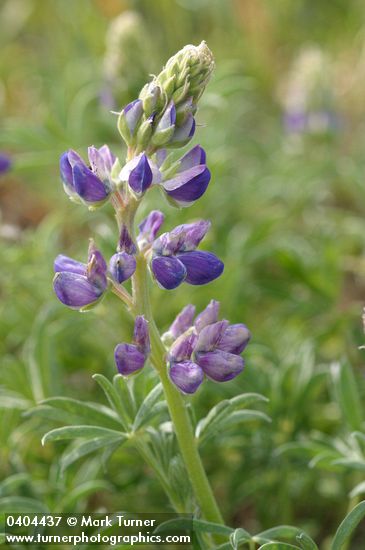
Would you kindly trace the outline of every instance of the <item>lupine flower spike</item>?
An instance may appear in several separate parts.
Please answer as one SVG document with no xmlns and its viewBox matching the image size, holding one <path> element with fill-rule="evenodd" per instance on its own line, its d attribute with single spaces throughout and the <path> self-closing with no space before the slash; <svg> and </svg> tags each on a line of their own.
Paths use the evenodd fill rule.
<svg viewBox="0 0 365 550">
<path fill-rule="evenodd" d="M 223 273 L 224 264 L 213 252 L 197 249 L 212 225 L 210 221 L 202 219 L 191 223 L 183 223 L 159 235 L 165 216 L 160 210 L 145 211 L 146 198 L 159 188 L 171 206 L 182 208 L 193 204 L 207 192 L 211 177 L 204 148 L 197 144 L 178 156 L 170 150 L 186 146 L 195 134 L 198 103 L 214 68 L 213 55 L 203 41 L 199 46 L 188 45 L 171 58 L 161 72 L 145 85 L 138 96 L 118 113 L 118 129 L 127 149 L 125 163 L 114 157 L 107 145 L 97 148 L 93 146 L 88 148 L 88 163 L 71 148 L 60 157 L 61 180 L 65 191 L 72 200 L 88 206 L 91 211 L 107 202 L 114 208 L 118 230 L 114 245 L 116 251 L 107 262 L 91 240 L 87 262 L 83 263 L 63 255 L 56 256 L 54 290 L 58 299 L 71 309 L 88 310 L 97 304 L 110 288 L 135 319 L 132 343 L 117 343 L 114 352 L 115 368 L 125 378 L 141 372 L 149 358 L 160 379 L 183 457 L 190 456 L 185 462 L 203 516 L 215 523 L 222 520 L 207 480 L 201 477 L 201 483 L 193 485 L 197 474 L 202 468 L 189 416 L 185 414 L 182 394 L 194 394 L 206 378 L 218 382 L 226 382 L 238 376 L 244 368 L 244 360 L 241 356 L 250 339 L 250 332 L 244 324 L 231 324 L 226 320 L 218 320 L 219 303 L 214 300 L 197 316 L 194 305 L 186 305 L 166 333 L 160 337 L 149 301 L 149 279 L 157 283 L 161 296 L 185 283 L 196 286 L 211 283 Z M 143 221 L 135 219 L 143 209 L 145 213 Z M 149 400 L 147 408 L 154 407 Z"/>
</svg>

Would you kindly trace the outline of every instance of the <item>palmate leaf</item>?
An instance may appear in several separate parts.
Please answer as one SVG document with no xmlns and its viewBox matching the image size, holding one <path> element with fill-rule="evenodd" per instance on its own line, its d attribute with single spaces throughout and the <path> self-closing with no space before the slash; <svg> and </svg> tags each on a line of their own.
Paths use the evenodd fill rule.
<svg viewBox="0 0 365 550">
<path fill-rule="evenodd" d="M 118 415 L 123 425 L 124 429 L 128 428 L 130 424 L 130 419 L 128 414 L 124 406 L 122 399 L 115 386 L 103 375 L 98 373 L 93 375 L 93 379 L 97 382 L 104 392 L 105 395 L 111 406 Z"/>
<path fill-rule="evenodd" d="M 365 516 L 365 500 L 356 505 L 341 523 L 336 532 L 331 546 L 331 550 L 345 550 L 347 547 L 353 533 L 356 528 Z"/>
<path fill-rule="evenodd" d="M 60 462 L 61 473 L 64 473 L 65 470 L 77 460 L 97 450 L 104 448 L 104 449 L 111 448 L 113 452 L 127 440 L 121 434 L 117 437 L 110 436 L 98 437 L 90 440 L 82 441 L 78 441 L 67 449 L 61 457 Z M 112 453 L 109 453 L 108 458 L 109 459 Z"/>
<path fill-rule="evenodd" d="M 36 415 L 63 423 L 67 422 L 71 424 L 74 422 L 95 425 L 108 428 L 117 429 L 121 427 L 121 423 L 119 418 L 115 411 L 110 408 L 97 403 L 89 402 L 83 402 L 75 399 L 63 397 L 52 397 L 41 402 L 39 406 L 29 411 L 27 414 L 32 415 Z"/>
<path fill-rule="evenodd" d="M 240 410 L 254 402 L 266 402 L 269 400 L 260 394 L 254 393 L 245 393 L 231 399 L 222 401 L 212 408 L 206 417 L 199 421 L 196 428 L 196 437 L 202 445 L 210 438 L 217 434 L 222 430 L 232 427 L 234 424 L 251 420 L 264 420 L 270 422 L 270 418 L 261 411 L 249 410 Z"/>
<path fill-rule="evenodd" d="M 81 438 L 88 438 L 86 439 L 106 437 L 127 439 L 127 434 L 97 426 L 79 425 L 77 426 L 66 426 L 54 429 L 45 434 L 42 439 L 42 445 L 50 441 Z"/>
<path fill-rule="evenodd" d="M 160 383 L 151 390 L 142 403 L 138 411 L 134 420 L 133 427 L 133 431 L 136 431 L 147 422 L 153 416 L 159 412 L 161 408 L 161 404 L 159 402 L 163 392 L 162 384 Z M 157 412 L 155 412 L 155 408 L 157 405 Z"/>
<path fill-rule="evenodd" d="M 122 443 L 128 440 L 128 434 L 121 432 L 97 426 L 80 425 L 78 426 L 66 426 L 54 429 L 46 433 L 42 439 L 42 444 L 53 441 L 73 439 L 80 440 L 66 450 L 61 459 L 60 464 L 62 472 L 73 463 L 80 458 L 89 454 L 98 449 L 111 447 L 111 451 L 108 456 L 109 459 L 111 455 Z"/>
</svg>

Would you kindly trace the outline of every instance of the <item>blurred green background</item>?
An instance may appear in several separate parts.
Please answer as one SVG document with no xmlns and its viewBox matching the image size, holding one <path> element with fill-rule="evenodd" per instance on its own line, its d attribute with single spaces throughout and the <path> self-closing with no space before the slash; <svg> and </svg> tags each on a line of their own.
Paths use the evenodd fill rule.
<svg viewBox="0 0 365 550">
<path fill-rule="evenodd" d="M 181 46 L 206 40 L 216 59 L 216 71 L 202 99 L 197 117 L 199 128 L 193 141 L 205 147 L 213 179 L 204 197 L 189 209 L 175 210 L 161 203 L 160 193 L 149 192 L 149 208 L 162 208 L 166 214 L 165 230 L 194 218 L 205 217 L 214 222 L 204 246 L 225 260 L 225 276 L 203 288 L 183 285 L 171 294 L 155 288 L 153 298 L 158 325 L 165 330 L 179 310 L 189 301 L 201 309 L 212 297 L 222 302 L 222 315 L 234 322 L 246 322 L 253 334 L 245 373 L 233 382 L 221 385 L 207 382 L 193 399 L 199 417 L 221 399 L 245 391 L 259 391 L 271 399 L 264 410 L 272 417 L 271 425 L 253 422 L 203 448 L 202 455 L 227 522 L 254 532 L 281 523 L 298 524 L 324 544 L 363 489 L 350 493 L 362 481 L 365 468 L 364 447 L 354 444 L 349 433 L 363 430 L 364 352 L 358 349 L 364 341 L 361 318 L 365 292 L 365 194 L 364 177 L 365 12 L 363 1 L 177 0 L 2 0 L 0 4 L 0 106 L 1 118 L 0 149 L 12 157 L 12 169 L 0 178 L 0 409 L 0 496 L 5 510 L 11 496 L 33 499 L 52 510 L 100 510 L 165 511 L 169 505 L 156 479 L 132 449 L 116 451 L 104 472 L 99 455 L 75 463 L 62 478 L 57 466 L 64 444 L 40 445 L 40 437 L 53 423 L 26 414 L 39 400 L 56 395 L 105 402 L 91 375 L 98 371 L 109 377 L 114 374 L 113 347 L 130 336 L 132 327 L 112 295 L 86 316 L 60 306 L 52 292 L 52 262 L 59 252 L 84 260 L 89 236 L 94 236 L 107 257 L 115 248 L 115 225 L 108 205 L 93 214 L 67 200 L 59 180 L 58 156 L 71 147 L 85 155 L 86 146 L 107 144 L 123 159 L 126 152 L 116 129 L 116 111 L 135 98 L 143 85 Z M 76 489 L 92 479 L 96 482 L 79 497 Z M 358 550 L 364 527 L 353 544 Z"/>
</svg>

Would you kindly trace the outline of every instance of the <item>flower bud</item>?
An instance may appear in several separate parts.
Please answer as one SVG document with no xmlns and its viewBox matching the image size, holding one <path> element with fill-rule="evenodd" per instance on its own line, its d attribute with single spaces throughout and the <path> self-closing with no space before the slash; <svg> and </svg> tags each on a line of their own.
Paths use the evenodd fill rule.
<svg viewBox="0 0 365 550">
<path fill-rule="evenodd" d="M 200 352 L 195 354 L 197 363 L 208 377 L 217 382 L 225 382 L 234 378 L 241 373 L 244 367 L 244 361 L 241 356 L 225 352 L 218 349 L 210 352 Z"/>
<path fill-rule="evenodd" d="M 109 271 L 112 277 L 118 284 L 122 284 L 123 282 L 127 280 L 134 274 L 136 267 L 136 260 L 134 256 L 129 254 L 125 252 L 119 252 L 111 257 L 109 264 Z"/>
<path fill-rule="evenodd" d="M 148 160 L 145 154 L 142 154 L 139 160 L 137 165 L 131 170 L 128 181 L 129 185 L 136 194 L 139 195 L 145 192 L 151 184 L 153 178 L 152 171 L 149 164 Z"/>
<path fill-rule="evenodd" d="M 119 252 L 123 251 L 127 252 L 127 254 L 132 255 L 133 255 L 137 252 L 137 248 L 130 234 L 126 225 L 122 223 L 120 230 L 120 234 L 118 246 L 118 250 Z"/>
<path fill-rule="evenodd" d="M 207 307 L 197 316 L 194 323 L 198 333 L 206 326 L 217 322 L 219 313 L 220 303 L 215 300 L 211 300 Z"/>
<path fill-rule="evenodd" d="M 230 353 L 237 354 L 241 354 L 248 344 L 251 338 L 251 334 L 248 328 L 243 324 L 234 324 L 227 327 L 221 338 L 219 342 L 219 349 Z"/>
<path fill-rule="evenodd" d="M 112 185 L 110 173 L 115 160 L 114 156 L 106 145 L 97 150 L 94 146 L 88 149 L 90 169 L 80 156 L 75 151 L 71 150 L 64 153 L 60 159 L 60 172 L 65 191 L 69 196 L 73 200 L 84 203 L 90 207 L 94 208 L 103 204 L 108 198 L 112 189 Z"/>
<path fill-rule="evenodd" d="M 192 326 L 196 308 L 191 303 L 183 308 L 183 310 L 179 313 L 170 327 L 168 333 L 175 339 L 182 334 L 188 329 Z"/>
<path fill-rule="evenodd" d="M 54 263 L 55 277 L 53 282 L 54 290 L 59 300 L 65 305 L 73 309 L 78 309 L 85 311 L 99 302 L 107 288 L 106 265 L 104 258 L 91 240 L 89 251 L 88 263 L 84 264 L 62 255 L 58 255 Z"/>
<path fill-rule="evenodd" d="M 115 362 L 119 373 L 125 376 L 132 374 L 140 370 L 144 367 L 145 361 L 145 355 L 138 349 L 136 345 L 125 343 L 121 343 L 116 346 L 114 353 Z"/>
<path fill-rule="evenodd" d="M 138 227 L 140 232 L 137 239 L 140 249 L 143 249 L 146 245 L 150 244 L 154 241 L 159 230 L 164 221 L 164 214 L 157 210 L 155 210 L 150 212 L 146 219 L 141 222 Z"/>
<path fill-rule="evenodd" d="M 155 129 L 151 142 L 155 146 L 161 147 L 168 144 L 174 133 L 175 129 L 176 115 L 176 111 L 175 107 L 174 102 L 171 101 L 164 112 Z"/>
<path fill-rule="evenodd" d="M 228 326 L 230 322 L 223 320 L 206 326 L 202 329 L 197 340 L 195 348 L 195 352 L 203 352 L 212 351 L 219 345 L 221 338 Z"/>
<path fill-rule="evenodd" d="M 168 358 L 170 362 L 179 362 L 190 359 L 198 338 L 196 334 L 192 330 L 188 333 L 184 333 L 179 336 L 171 346 L 168 354 Z"/>
<path fill-rule="evenodd" d="M 182 392 L 187 394 L 191 394 L 195 393 L 203 381 L 204 377 L 203 370 L 196 364 L 191 361 L 184 361 L 182 362 L 174 363 L 170 366 L 169 375 L 171 380 Z"/>
<path fill-rule="evenodd" d="M 136 141 L 138 145 L 139 150 L 146 150 L 149 143 L 153 132 L 153 116 L 150 116 L 147 120 L 143 121 L 139 128 L 137 132 Z"/>
<path fill-rule="evenodd" d="M 141 120 L 143 113 L 143 105 L 141 99 L 137 99 L 127 105 L 121 112 L 118 119 L 118 129 L 122 137 L 128 146 L 132 145 L 134 143 L 136 130 Z"/>
<path fill-rule="evenodd" d="M 159 170 L 155 164 L 147 157 L 145 153 L 142 153 L 135 157 L 123 167 L 119 174 L 119 179 L 122 181 L 128 182 L 130 188 L 138 199 L 149 188 L 152 183 L 159 183 L 161 179 L 161 175 Z"/>
<path fill-rule="evenodd" d="M 177 126 L 181 126 L 186 120 L 189 116 L 190 115 L 194 115 L 197 109 L 197 106 L 193 104 L 192 99 L 193 98 L 189 98 L 184 101 L 180 103 L 176 109 L 176 124 Z"/>
<path fill-rule="evenodd" d="M 134 342 L 137 346 L 139 350 L 143 352 L 147 356 L 150 352 L 150 343 L 148 327 L 148 323 L 144 316 L 137 316 L 135 320 L 134 334 L 133 339 Z"/>
<path fill-rule="evenodd" d="M 124 376 L 132 374 L 142 369 L 150 351 L 150 343 L 148 331 L 148 324 L 143 316 L 137 316 L 135 322 L 133 344 L 121 343 L 116 346 L 114 354 L 115 361 L 118 371 Z"/>
<path fill-rule="evenodd" d="M 161 94 L 161 90 L 160 86 L 157 86 L 152 82 L 147 84 L 142 90 L 140 94 L 139 99 L 141 99 L 143 103 L 143 110 L 147 118 L 152 115 L 158 107 L 160 103 Z"/>
<path fill-rule="evenodd" d="M 160 85 L 167 95 L 169 99 L 173 99 L 178 104 L 190 97 L 193 103 L 196 103 L 202 94 L 208 82 L 214 67 L 214 61 L 212 53 L 204 41 L 198 46 L 188 45 L 186 46 L 169 59 L 164 69 L 154 80 L 155 84 Z"/>
<path fill-rule="evenodd" d="M 181 126 L 176 128 L 171 138 L 170 143 L 166 146 L 177 148 L 185 146 L 192 138 L 195 132 L 195 120 L 193 116 L 189 115 L 185 122 Z"/>
</svg>

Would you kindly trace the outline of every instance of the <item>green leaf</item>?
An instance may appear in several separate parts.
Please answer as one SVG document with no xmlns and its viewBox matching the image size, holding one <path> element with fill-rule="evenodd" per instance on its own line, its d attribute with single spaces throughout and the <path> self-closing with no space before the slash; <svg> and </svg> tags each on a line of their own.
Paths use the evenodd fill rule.
<svg viewBox="0 0 365 550">
<path fill-rule="evenodd" d="M 109 402 L 112 407 L 118 414 L 125 430 L 128 426 L 127 415 L 120 397 L 115 387 L 104 375 L 100 374 L 94 374 L 93 378 L 99 385 L 103 390 Z"/>
<path fill-rule="evenodd" d="M 271 423 L 272 421 L 270 417 L 261 411 L 249 410 L 243 410 L 241 411 L 236 411 L 231 414 L 221 425 L 221 427 L 228 427 L 235 424 L 245 422 L 256 420 L 259 420 Z"/>
<path fill-rule="evenodd" d="M 23 473 L 14 474 L 10 476 L 4 480 L 0 483 L 0 496 L 5 495 L 12 492 L 20 486 L 30 481 L 30 474 L 21 472 Z"/>
<path fill-rule="evenodd" d="M 365 470 L 365 460 L 361 461 L 362 460 L 358 460 L 346 458 L 342 458 L 340 459 L 336 459 L 331 463 L 335 466 L 342 466 L 348 469 L 358 470 L 363 471 Z"/>
<path fill-rule="evenodd" d="M 294 539 L 302 534 L 303 530 L 299 528 L 293 526 L 287 525 L 280 525 L 261 532 L 256 536 L 271 540 L 274 540 L 280 538 L 290 539 Z"/>
<path fill-rule="evenodd" d="M 196 519 L 177 518 L 175 519 L 169 520 L 161 524 L 156 528 L 154 532 L 157 533 L 172 531 L 182 530 L 189 531 L 195 531 L 205 533 L 217 534 L 229 536 L 235 529 L 223 525 L 210 522 L 204 520 Z"/>
<path fill-rule="evenodd" d="M 0 499 L 0 513 L 9 513 L 13 512 L 20 513 L 24 512 L 33 513 L 48 513 L 49 510 L 48 507 L 39 501 L 31 498 L 25 497 L 5 497 Z"/>
<path fill-rule="evenodd" d="M 100 425 L 117 429 L 120 425 L 119 417 L 114 410 L 101 404 L 90 402 L 83 402 L 75 399 L 62 397 L 52 397 L 41 402 L 41 405 L 48 405 L 54 408 L 70 413 L 78 418 L 82 418 L 86 424 Z"/>
<path fill-rule="evenodd" d="M 341 523 L 336 532 L 331 546 L 331 550 L 342 550 L 348 547 L 347 545 L 351 538 L 352 534 L 360 522 L 365 516 L 365 500 L 356 505 Z"/>
<path fill-rule="evenodd" d="M 309 535 L 305 534 L 307 533 L 302 532 L 301 534 L 296 537 L 296 538 L 300 545 L 303 550 L 318 550 L 318 546 L 316 544 Z"/>
<path fill-rule="evenodd" d="M 118 374 L 113 377 L 113 386 L 116 391 L 120 401 L 123 405 L 124 413 L 126 417 L 127 424 L 130 425 L 132 420 L 135 416 L 137 412 L 138 407 L 137 407 L 133 390 L 134 386 L 134 382 L 133 378 L 126 378 L 121 375 L 122 374 Z"/>
<path fill-rule="evenodd" d="M 142 403 L 140 407 L 134 420 L 133 427 L 133 431 L 137 431 L 142 425 L 146 423 L 151 416 L 152 410 L 156 405 L 160 398 L 163 392 L 162 384 L 159 383 L 150 391 Z"/>
<path fill-rule="evenodd" d="M 228 426 L 232 426 L 238 422 L 257 419 L 270 421 L 269 417 L 260 411 L 248 411 L 236 410 L 242 408 L 253 402 L 260 401 L 269 401 L 265 397 L 260 394 L 254 393 L 247 393 L 236 396 L 229 400 L 223 400 L 210 410 L 207 416 L 199 421 L 196 430 L 196 436 L 202 444 L 211 437 L 215 435 Z"/>
<path fill-rule="evenodd" d="M 365 481 L 363 481 L 356 485 L 352 490 L 349 495 L 350 498 L 353 498 L 363 493 L 365 493 Z"/>
<path fill-rule="evenodd" d="M 72 464 L 80 458 L 85 456 L 99 449 L 111 446 L 116 450 L 116 444 L 119 443 L 119 445 L 123 444 L 127 440 L 120 435 L 119 437 L 112 437 L 106 436 L 97 438 L 90 440 L 79 442 L 73 445 L 65 451 L 60 460 L 61 471 L 62 473 Z"/>
<path fill-rule="evenodd" d="M 230 402 L 234 409 L 235 408 L 241 408 L 246 407 L 251 404 L 255 402 L 269 402 L 269 399 L 261 394 L 260 394 L 252 392 L 251 393 L 247 393 L 241 394 L 230 399 Z"/>
<path fill-rule="evenodd" d="M 113 491 L 113 486 L 109 483 L 103 480 L 89 480 L 79 485 L 68 493 L 65 497 L 59 504 L 60 511 L 64 510 L 65 511 L 73 509 L 75 505 L 82 499 L 87 497 L 90 495 L 100 491 Z"/>
<path fill-rule="evenodd" d="M 290 544 L 279 542 L 268 542 L 270 543 L 266 543 L 261 546 L 260 546 L 258 550 L 302 550 L 297 546 L 295 546 Z"/>
<path fill-rule="evenodd" d="M 81 426 L 66 426 L 54 429 L 45 434 L 42 439 L 42 445 L 50 441 L 62 440 L 66 439 L 87 438 L 87 439 L 105 437 L 111 437 L 115 439 L 119 438 L 123 439 L 127 439 L 127 434 L 113 430 L 108 429 L 96 426 L 79 425 Z"/>
<path fill-rule="evenodd" d="M 29 400 L 17 393 L 13 392 L 0 388 L 0 409 L 12 409 L 27 410 L 33 403 Z"/>
<path fill-rule="evenodd" d="M 340 407 L 347 422 L 352 430 L 361 430 L 362 424 L 364 420 L 364 416 L 360 396 L 358 390 L 358 386 L 350 364 L 346 363 L 335 363 L 331 365 L 331 373 L 334 384 L 335 394 Z"/>
<path fill-rule="evenodd" d="M 239 547 L 242 543 L 251 541 L 252 540 L 252 536 L 247 531 L 242 528 L 237 528 L 230 536 L 230 543 L 233 549 L 234 550 L 238 550 Z"/>
</svg>

